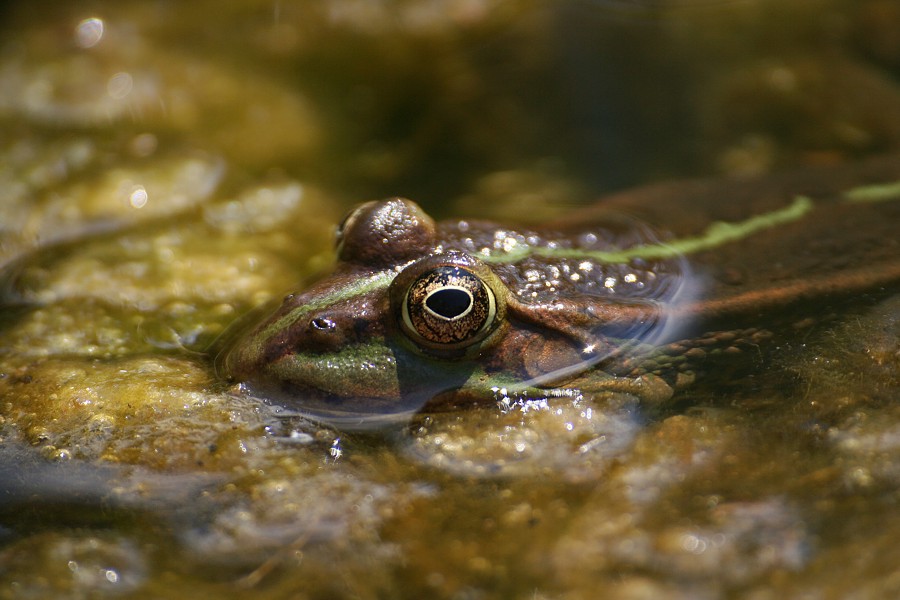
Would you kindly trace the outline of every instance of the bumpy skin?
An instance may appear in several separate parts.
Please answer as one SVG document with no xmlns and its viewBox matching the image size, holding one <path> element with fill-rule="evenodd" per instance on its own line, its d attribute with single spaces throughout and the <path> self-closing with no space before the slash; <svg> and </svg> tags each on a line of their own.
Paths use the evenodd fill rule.
<svg viewBox="0 0 900 600">
<path fill-rule="evenodd" d="M 851 167 L 813 171 L 756 181 L 693 182 L 652 187 L 611 197 L 594 208 L 544 228 L 514 228 L 482 221 L 435 222 L 413 202 L 399 198 L 362 205 L 345 220 L 338 233 L 338 262 L 333 274 L 301 293 L 288 296 L 278 310 L 239 335 L 218 361 L 223 374 L 271 400 L 316 414 L 361 416 L 412 411 L 448 391 L 458 399 L 490 395 L 492 388 L 525 389 L 575 386 L 584 391 L 621 390 L 655 401 L 667 398 L 686 371 L 712 348 L 732 347 L 737 339 L 757 343 L 768 337 L 773 315 L 787 316 L 788 323 L 824 303 L 895 288 L 900 277 L 900 158 L 890 158 Z M 661 224 L 667 231 L 662 240 L 642 220 Z M 698 336 L 687 327 L 691 323 L 711 330 Z M 640 221 L 621 215 L 638 214 Z"/>
<path fill-rule="evenodd" d="M 524 386 L 572 377 L 616 352 L 619 338 L 652 339 L 665 325 L 665 302 L 674 302 L 689 283 L 685 263 L 678 254 L 652 259 L 617 256 L 622 251 L 658 243 L 652 231 L 630 219 L 608 214 L 604 222 L 541 230 L 508 228 L 489 222 L 452 221 L 436 223 L 410 200 L 393 199 L 361 206 L 343 223 L 338 236 L 338 263 L 333 274 L 302 293 L 288 296 L 279 309 L 240 337 L 220 363 L 227 378 L 246 382 L 258 393 L 283 403 L 332 411 L 412 411 L 439 393 L 453 390 L 486 393 L 494 386 Z M 492 293 L 496 305 L 491 322 L 486 324 L 478 339 L 451 347 L 421 339 L 403 327 L 403 305 L 407 292 L 422 274 L 442 265 L 460 266 L 477 276 Z"/>
<path fill-rule="evenodd" d="M 697 302 L 684 308 L 708 320 L 717 318 L 763 320 L 770 311 L 794 304 L 814 303 L 819 307 L 829 298 L 847 297 L 891 287 L 900 279 L 900 156 L 889 156 L 843 166 L 811 168 L 755 179 L 701 180 L 654 185 L 609 197 L 595 207 L 569 216 L 564 225 L 592 219 L 610 210 L 622 211 L 665 228 L 670 239 L 686 240 L 709 230 L 714 223 L 742 223 L 777 214 L 786 207 L 799 206 L 795 218 L 785 218 L 783 222 L 686 252 L 695 271 L 704 275 L 704 292 Z"/>
</svg>

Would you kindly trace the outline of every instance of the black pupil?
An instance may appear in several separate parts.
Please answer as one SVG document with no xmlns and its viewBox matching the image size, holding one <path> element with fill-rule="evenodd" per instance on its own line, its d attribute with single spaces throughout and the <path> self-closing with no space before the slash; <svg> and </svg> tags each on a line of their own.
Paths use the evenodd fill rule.
<svg viewBox="0 0 900 600">
<path fill-rule="evenodd" d="M 429 309 L 436 314 L 447 319 L 453 319 L 465 313 L 470 307 L 472 301 L 469 294 L 461 289 L 452 289 L 438 290 L 431 294 L 426 300 L 426 304 Z"/>
</svg>

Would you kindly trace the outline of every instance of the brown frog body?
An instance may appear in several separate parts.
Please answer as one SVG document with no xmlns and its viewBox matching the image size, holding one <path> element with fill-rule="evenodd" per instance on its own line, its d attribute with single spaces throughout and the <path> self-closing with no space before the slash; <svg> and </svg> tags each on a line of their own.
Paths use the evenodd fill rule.
<svg viewBox="0 0 900 600">
<path fill-rule="evenodd" d="M 825 303 L 891 289 L 900 281 L 900 159 L 894 157 L 851 166 L 756 180 L 735 180 L 654 186 L 608 198 L 595 207 L 543 227 L 509 227 L 490 222 L 457 220 L 436 222 L 411 201 L 399 198 L 364 204 L 349 215 L 338 231 L 338 263 L 333 273 L 301 293 L 289 295 L 274 313 L 239 333 L 217 362 L 223 375 L 273 402 L 325 418 L 352 419 L 412 412 L 438 397 L 464 401 L 501 392 L 538 393 L 624 391 L 654 403 L 669 398 L 685 372 L 711 348 L 731 347 L 735 339 L 759 341 L 767 337 L 771 314 L 787 314 L 795 322 Z M 642 224 L 646 221 L 659 225 L 663 235 Z"/>
</svg>

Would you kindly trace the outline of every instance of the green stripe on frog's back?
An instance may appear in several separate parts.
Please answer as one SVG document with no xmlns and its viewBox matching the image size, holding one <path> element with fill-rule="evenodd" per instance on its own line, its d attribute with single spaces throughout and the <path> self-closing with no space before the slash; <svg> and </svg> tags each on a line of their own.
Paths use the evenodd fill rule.
<svg viewBox="0 0 900 600">
<path fill-rule="evenodd" d="M 900 199 L 900 181 L 890 183 L 862 186 L 850 190 L 844 194 L 844 198 L 851 203 L 861 203 L 880 202 L 896 200 Z"/>
<path fill-rule="evenodd" d="M 702 252 L 693 257 L 693 263 L 710 275 L 707 279 L 702 300 L 683 308 L 683 312 L 711 318 L 741 315 L 754 319 L 767 311 L 790 305 L 805 306 L 808 318 L 829 303 L 829 299 L 857 297 L 864 293 L 890 293 L 900 281 L 900 238 L 896 235 L 900 225 L 900 180 L 863 185 L 825 195 L 799 220 L 793 223 L 786 222 L 785 227 L 716 248 L 714 252 Z M 895 164 L 894 173 L 900 170 L 900 164 Z"/>
<path fill-rule="evenodd" d="M 672 239 L 664 243 L 649 245 L 642 245 L 615 251 L 599 250 L 585 250 L 570 248 L 527 247 L 511 251 L 504 254 L 481 256 L 484 261 L 493 264 L 504 264 L 521 260 L 530 256 L 538 256 L 548 258 L 588 259 L 601 263 L 609 264 L 622 263 L 635 259 L 650 260 L 672 258 L 714 248 L 726 243 L 745 238 L 759 231 L 801 219 L 813 209 L 813 201 L 804 196 L 798 196 L 791 204 L 784 208 L 757 215 L 740 222 L 717 222 L 712 224 L 699 236 Z"/>
<path fill-rule="evenodd" d="M 672 257 L 714 247 L 722 243 L 750 235 L 758 230 L 799 219 L 811 209 L 812 203 L 808 198 L 798 197 L 792 204 L 785 208 L 753 217 L 738 223 L 715 223 L 701 236 L 671 240 L 665 244 L 645 245 L 615 251 L 540 247 L 525 247 L 502 253 L 478 253 L 479 258 L 489 264 L 511 264 L 532 256 L 551 258 L 588 259 L 607 264 L 623 263 L 636 258 L 652 259 Z M 313 311 L 381 289 L 387 288 L 396 276 L 397 271 L 390 269 L 381 271 L 339 289 L 332 293 L 318 297 L 315 301 L 299 306 L 274 323 L 269 329 L 280 330 L 292 322 Z"/>
<path fill-rule="evenodd" d="M 626 262 L 633 259 L 653 260 L 670 258 L 714 249 L 728 243 L 743 239 L 761 231 L 803 219 L 815 209 L 815 203 L 807 196 L 799 195 L 786 207 L 759 214 L 738 222 L 718 221 L 709 225 L 702 235 L 672 239 L 659 244 L 637 246 L 620 250 L 583 250 L 570 248 L 524 247 L 501 254 L 480 256 L 483 261 L 494 264 L 505 264 L 533 256 L 556 258 L 588 259 L 607 264 Z M 867 203 L 900 200 L 900 181 L 883 184 L 861 186 L 842 194 L 847 203 Z"/>
<path fill-rule="evenodd" d="M 520 247 L 507 252 L 487 253 L 477 253 L 480 259 L 490 264 L 509 264 L 534 256 L 553 258 L 584 259 L 609 264 L 626 262 L 638 258 L 649 260 L 673 258 L 679 255 L 687 255 L 714 250 L 728 244 L 748 238 L 758 233 L 783 225 L 798 222 L 816 212 L 817 206 L 808 196 L 797 196 L 787 206 L 751 216 L 741 221 L 731 222 L 720 221 L 710 224 L 701 235 L 670 239 L 664 243 L 631 247 L 620 250 L 584 250 L 569 248 L 531 247 Z M 318 298 L 313 302 L 297 307 L 266 328 L 269 336 L 281 330 L 313 311 L 388 287 L 398 271 L 391 269 L 376 273 Z M 861 186 L 845 192 L 842 197 L 846 203 L 868 203 L 900 200 L 900 181 L 882 184 Z M 688 203 L 682 210 L 690 210 Z"/>
</svg>

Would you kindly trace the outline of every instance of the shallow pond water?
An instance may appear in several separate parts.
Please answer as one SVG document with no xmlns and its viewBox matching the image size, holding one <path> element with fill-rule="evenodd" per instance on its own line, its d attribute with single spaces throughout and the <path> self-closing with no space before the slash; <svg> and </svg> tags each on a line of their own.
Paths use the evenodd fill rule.
<svg viewBox="0 0 900 600">
<path fill-rule="evenodd" d="M 243 395 L 216 378 L 210 347 L 231 321 L 326 272 L 333 263 L 333 227 L 355 202 L 392 195 L 411 196 L 438 215 L 549 218 L 628 185 L 698 175 L 763 175 L 783 168 L 837 164 L 900 149 L 900 8 L 893 0 L 594 2 L 456 0 L 455 1 L 184 2 L 5 3 L 0 51 L 0 598 L 193 597 L 316 598 L 892 598 L 900 588 L 900 407 L 900 307 L 895 294 L 793 336 L 737 382 L 689 386 L 665 406 L 649 410 L 630 395 L 506 398 L 497 405 L 416 415 L 408 425 L 379 432 L 350 432 L 315 424 Z"/>
</svg>

